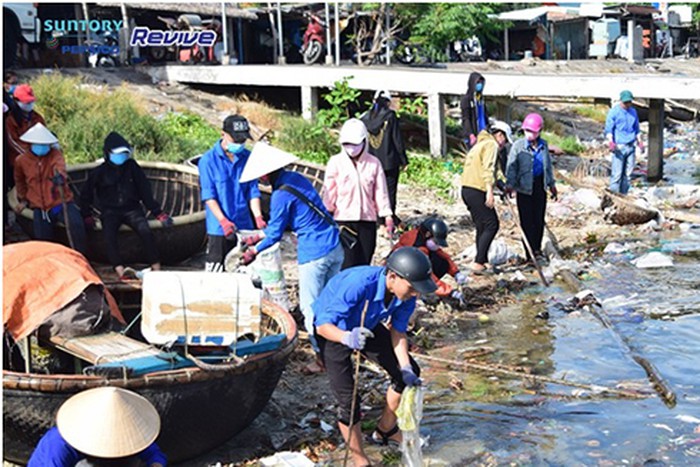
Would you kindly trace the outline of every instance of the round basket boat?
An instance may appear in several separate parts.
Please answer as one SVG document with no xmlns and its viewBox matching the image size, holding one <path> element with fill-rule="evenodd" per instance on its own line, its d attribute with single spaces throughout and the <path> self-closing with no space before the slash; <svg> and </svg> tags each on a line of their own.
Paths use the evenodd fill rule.
<svg viewBox="0 0 700 467">
<path fill-rule="evenodd" d="M 158 162 L 138 161 L 150 183 L 154 198 L 160 203 L 161 207 L 173 217 L 174 225 L 165 229 L 158 220 L 149 218 L 149 226 L 153 232 L 162 264 L 175 264 L 190 257 L 202 249 L 206 240 L 205 212 L 201 200 L 198 171 L 187 165 Z M 145 263 L 142 244 L 135 232 L 125 225 L 121 225 L 119 236 L 120 253 L 125 263 Z M 73 165 L 68 167 L 69 183 L 74 195 L 74 201 L 79 204 L 80 194 L 91 170 L 98 166 L 101 162 Z M 87 232 L 88 246 L 88 260 L 107 263 L 107 247 L 99 220 L 95 230 Z M 25 208 L 17 219 L 23 230 L 33 239 L 33 211 Z M 68 246 L 69 244 L 64 225 L 61 221 L 57 226 L 55 234 L 58 241 Z M 9 203 L 13 210 L 17 203 L 14 188 L 9 197 Z M 94 218 L 98 219 L 96 210 Z M 99 199 L 95 204 L 99 207 Z"/>
<path fill-rule="evenodd" d="M 297 343 L 296 325 L 293 318 L 287 311 L 268 301 L 263 301 L 263 327 L 272 334 L 284 333 L 286 337 L 281 347 L 274 351 L 250 356 L 241 364 L 226 369 L 208 370 L 193 368 L 156 372 L 133 378 L 108 379 L 103 377 L 76 375 L 45 375 L 3 371 L 3 455 L 6 460 L 17 463 L 26 463 L 40 438 L 55 422 L 56 413 L 63 402 L 77 392 L 101 386 L 119 386 L 136 392 L 151 400 L 161 416 L 161 433 L 156 441 L 171 462 L 175 463 L 195 457 L 211 450 L 227 441 L 247 427 L 262 411 L 272 394 L 284 370 L 288 357 Z"/>
</svg>

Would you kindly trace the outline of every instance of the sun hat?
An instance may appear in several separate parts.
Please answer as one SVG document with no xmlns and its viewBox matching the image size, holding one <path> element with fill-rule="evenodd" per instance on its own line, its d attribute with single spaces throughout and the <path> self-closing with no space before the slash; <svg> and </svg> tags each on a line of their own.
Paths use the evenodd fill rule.
<svg viewBox="0 0 700 467">
<path fill-rule="evenodd" d="M 298 157 L 290 153 L 281 150 L 263 142 L 257 142 L 253 148 L 246 164 L 241 174 L 239 181 L 242 183 L 257 179 L 263 176 L 282 168 L 298 159 Z"/>
<path fill-rule="evenodd" d="M 34 144 L 54 144 L 59 142 L 55 135 L 48 130 L 42 123 L 37 123 L 20 136 L 20 140 L 27 143 Z"/>
<path fill-rule="evenodd" d="M 505 122 L 500 120 L 496 120 L 491 123 L 490 128 L 491 132 L 500 131 L 504 133 L 508 142 L 511 143 L 513 142 L 512 137 L 512 130 L 510 126 Z"/>
<path fill-rule="evenodd" d="M 348 143 L 351 144 L 361 144 L 365 139 L 366 141 L 368 135 L 366 126 L 360 119 L 353 118 L 346 121 L 343 125 L 340 132 L 339 141 L 342 144 Z"/>
<path fill-rule="evenodd" d="M 160 432 L 160 417 L 154 406 L 144 397 L 131 391 L 115 387 L 101 387 L 80 392 L 67 400 L 59 409 L 56 420 L 58 431 L 68 444 L 77 450 L 89 456 L 104 458 L 116 458 L 130 456 L 141 452 L 154 442 Z"/>
</svg>

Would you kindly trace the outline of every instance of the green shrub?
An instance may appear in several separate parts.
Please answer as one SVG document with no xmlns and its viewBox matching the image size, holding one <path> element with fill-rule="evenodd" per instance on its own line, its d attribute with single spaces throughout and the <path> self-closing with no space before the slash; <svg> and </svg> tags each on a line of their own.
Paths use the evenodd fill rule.
<svg viewBox="0 0 700 467">
<path fill-rule="evenodd" d="M 325 128 L 315 123 L 306 121 L 297 117 L 287 117 L 283 119 L 282 130 L 275 137 L 272 143 L 279 148 L 294 154 L 305 160 L 325 165 L 331 156 L 340 152 L 340 145 L 337 143 L 337 139 Z"/>
<path fill-rule="evenodd" d="M 460 164 L 450 158 L 435 158 L 427 155 L 409 154 L 409 163 L 402 178 L 402 182 L 429 188 L 436 189 L 439 195 L 445 199 L 449 198 L 449 193 L 452 186 L 452 182 L 453 174 L 458 172 L 461 168 Z"/>
<path fill-rule="evenodd" d="M 588 105 L 586 106 L 578 106 L 573 109 L 575 113 L 583 117 L 591 119 L 599 123 L 605 123 L 608 111 L 608 107 L 603 105 Z"/>
<path fill-rule="evenodd" d="M 68 163 L 73 164 L 93 161 L 101 158 L 104 139 L 110 131 L 118 131 L 135 147 L 135 157 L 141 160 L 153 160 L 178 162 L 200 153 L 211 147 L 218 138 L 220 133 L 196 115 L 171 113 L 159 120 L 148 114 L 138 101 L 124 88 L 109 92 L 98 92 L 85 88 L 79 78 L 72 78 L 55 73 L 40 76 L 31 82 L 37 97 L 37 110 L 45 117 L 48 128 L 57 135 Z"/>
<path fill-rule="evenodd" d="M 575 155 L 582 153 L 585 149 L 576 136 L 569 136 L 563 137 L 557 134 L 544 131 L 542 137 L 547 141 L 549 145 L 555 145 L 562 149 L 566 154 Z"/>
</svg>

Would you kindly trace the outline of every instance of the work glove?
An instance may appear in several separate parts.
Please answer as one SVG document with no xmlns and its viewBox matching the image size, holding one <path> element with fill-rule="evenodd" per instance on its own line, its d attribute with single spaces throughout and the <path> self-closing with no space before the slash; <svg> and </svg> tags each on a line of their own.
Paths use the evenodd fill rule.
<svg viewBox="0 0 700 467">
<path fill-rule="evenodd" d="M 459 304 L 464 304 L 464 297 L 461 291 L 457 290 L 453 290 L 450 295 L 451 297 L 452 298 L 459 301 L 461 303 Z"/>
<path fill-rule="evenodd" d="M 477 140 L 477 138 L 474 134 L 470 134 L 469 137 L 470 148 L 471 147 L 472 147 L 476 144 Z"/>
<path fill-rule="evenodd" d="M 257 252 L 253 249 L 249 249 L 244 252 L 243 253 L 241 259 L 241 264 L 246 265 L 248 265 L 254 261 L 257 255 Z"/>
<path fill-rule="evenodd" d="M 255 219 L 256 228 L 259 229 L 263 229 L 267 227 L 267 224 L 262 215 L 260 216 L 256 216 Z"/>
<path fill-rule="evenodd" d="M 371 330 L 363 327 L 355 327 L 350 331 L 346 331 L 343 335 L 341 339 L 341 343 L 352 349 L 357 350 L 362 350 L 365 346 L 367 337 L 375 337 Z"/>
<path fill-rule="evenodd" d="M 466 275 L 461 272 L 458 271 L 455 275 L 454 277 L 456 281 L 459 285 L 463 285 L 467 283 L 468 279 Z"/>
<path fill-rule="evenodd" d="M 94 230 L 96 225 L 94 217 L 90 215 L 83 217 L 84 224 L 86 229 L 89 230 Z"/>
<path fill-rule="evenodd" d="M 251 247 L 258 243 L 262 238 L 259 234 L 255 234 L 250 236 L 249 236 L 242 239 L 242 243 L 248 247 Z"/>
<path fill-rule="evenodd" d="M 156 218 L 163 226 L 164 227 L 171 227 L 174 223 L 174 222 L 172 218 L 167 212 L 163 211 Z"/>
<path fill-rule="evenodd" d="M 228 219 L 224 217 L 223 219 L 219 221 L 221 227 L 222 227 L 225 238 L 230 241 L 236 240 L 235 231 L 236 233 L 236 228 L 235 224 Z"/>
<path fill-rule="evenodd" d="M 641 141 L 639 141 L 638 144 L 639 149 L 643 152 L 645 147 L 643 142 Z"/>
<path fill-rule="evenodd" d="M 609 141 L 608 146 L 610 151 L 613 152 L 615 151 L 616 147 L 616 143 L 613 141 Z"/>
<path fill-rule="evenodd" d="M 387 233 L 389 237 L 393 236 L 395 229 L 394 221 L 392 216 L 390 215 L 391 216 L 386 216 L 385 221 L 385 225 Z"/>
<path fill-rule="evenodd" d="M 416 375 L 411 365 L 410 364 L 401 368 L 401 372 L 403 381 L 406 385 L 410 387 L 419 386 L 422 384 L 422 380 Z"/>
<path fill-rule="evenodd" d="M 552 185 L 550 188 L 550 193 L 552 197 L 553 200 L 556 201 L 558 200 L 558 191 L 556 187 L 557 186 Z"/>
<path fill-rule="evenodd" d="M 56 173 L 51 179 L 52 182 L 54 187 L 56 187 L 63 186 L 65 182 L 65 178 L 62 174 L 58 173 Z"/>
</svg>

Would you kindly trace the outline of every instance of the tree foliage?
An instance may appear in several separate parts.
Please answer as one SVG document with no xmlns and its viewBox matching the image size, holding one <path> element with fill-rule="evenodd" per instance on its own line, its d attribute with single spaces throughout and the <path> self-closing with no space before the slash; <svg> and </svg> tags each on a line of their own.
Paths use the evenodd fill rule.
<svg viewBox="0 0 700 467">
<path fill-rule="evenodd" d="M 488 3 L 395 3 L 395 14 L 410 36 L 409 41 L 416 44 L 420 44 L 427 53 L 434 59 L 444 59 L 446 49 L 453 41 L 460 40 L 476 35 L 483 43 L 487 40 L 494 42 L 501 42 L 499 33 L 507 25 L 492 16 L 508 8 L 508 4 Z"/>
</svg>

